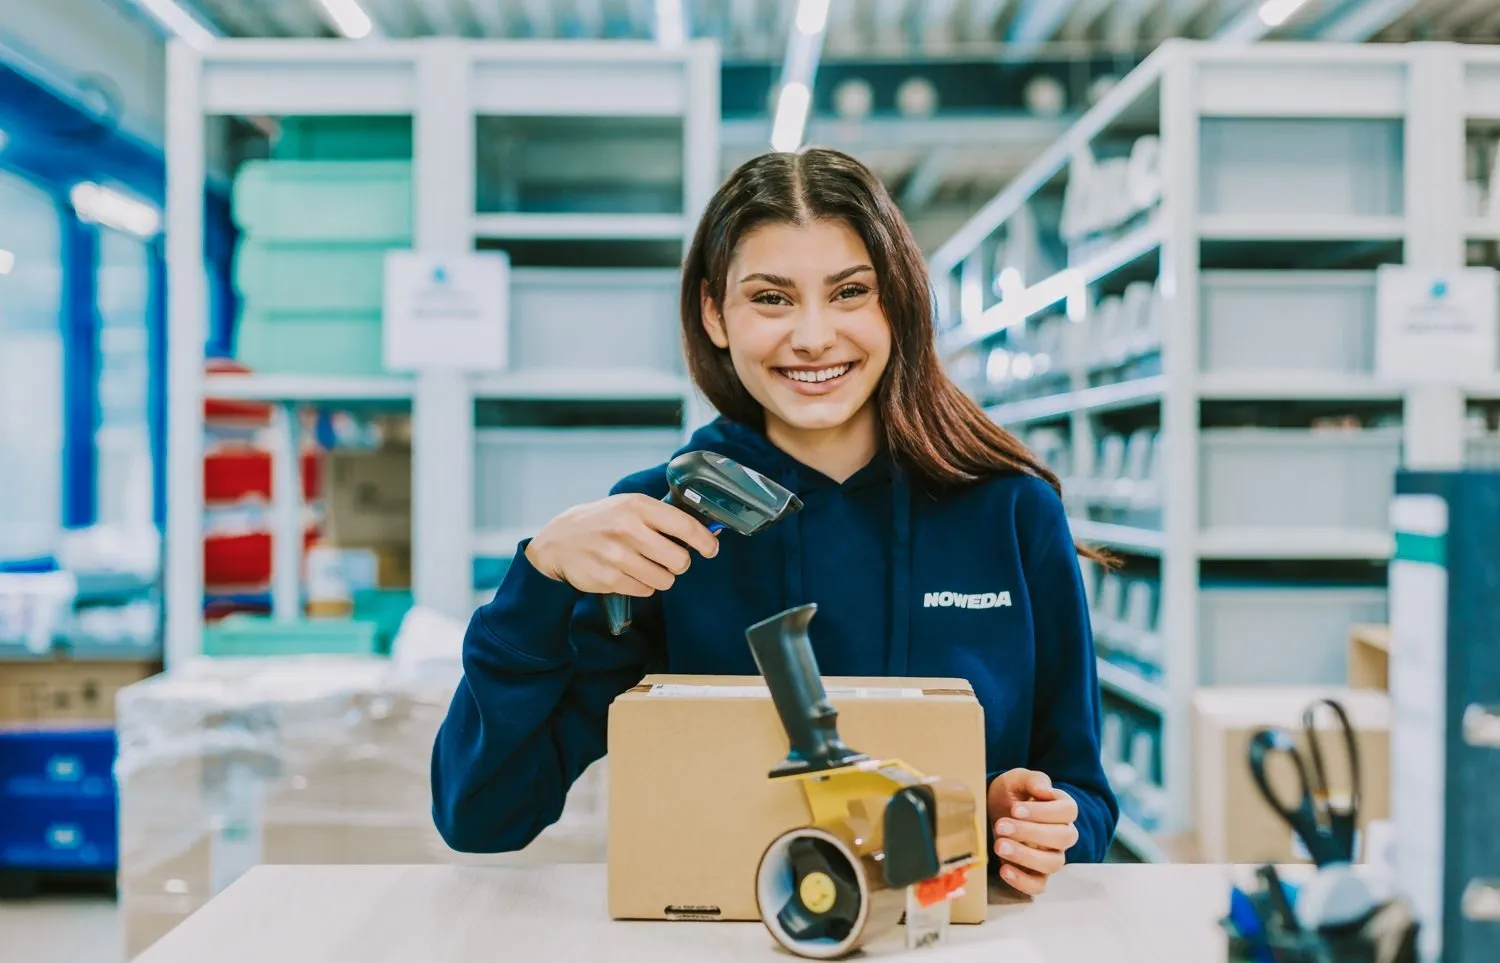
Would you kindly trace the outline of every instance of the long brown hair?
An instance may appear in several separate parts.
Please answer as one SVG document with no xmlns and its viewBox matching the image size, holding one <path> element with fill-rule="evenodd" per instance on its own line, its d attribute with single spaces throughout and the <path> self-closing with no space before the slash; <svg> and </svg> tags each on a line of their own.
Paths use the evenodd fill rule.
<svg viewBox="0 0 1500 963">
<path fill-rule="evenodd" d="M 715 346 L 704 328 L 702 300 L 705 290 L 716 306 L 724 303 L 728 269 L 742 236 L 766 223 L 806 224 L 817 219 L 842 221 L 859 235 L 870 254 L 878 279 L 880 304 L 892 330 L 891 358 L 876 390 L 877 411 L 887 447 L 899 462 L 932 489 L 965 485 L 999 474 L 1026 473 L 1043 479 L 1060 494 L 1061 482 L 1015 435 L 998 425 L 948 377 L 939 360 L 934 337 L 934 299 L 924 258 L 894 200 L 873 171 L 845 153 L 825 148 L 810 148 L 796 153 L 770 152 L 746 162 L 730 175 L 706 206 L 685 259 L 681 291 L 682 336 L 691 377 L 710 403 L 729 420 L 761 425 L 764 412 L 736 375 L 728 351 Z M 1080 555 L 1107 564 L 1106 554 L 1079 545 Z"/>
</svg>

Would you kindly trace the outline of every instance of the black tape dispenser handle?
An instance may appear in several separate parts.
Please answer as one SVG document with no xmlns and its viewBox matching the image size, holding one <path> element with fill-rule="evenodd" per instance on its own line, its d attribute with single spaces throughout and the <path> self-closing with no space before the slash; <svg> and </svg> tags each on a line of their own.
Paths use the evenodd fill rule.
<svg viewBox="0 0 1500 963">
<path fill-rule="evenodd" d="M 802 507 L 801 501 L 788 489 L 723 455 L 705 451 L 690 451 L 677 456 L 665 467 L 668 492 L 662 501 L 687 513 L 704 525 L 715 535 L 727 528 L 743 535 L 754 534 Z M 632 623 L 632 597 L 618 594 L 608 594 L 601 599 L 612 635 L 620 636 Z"/>
</svg>

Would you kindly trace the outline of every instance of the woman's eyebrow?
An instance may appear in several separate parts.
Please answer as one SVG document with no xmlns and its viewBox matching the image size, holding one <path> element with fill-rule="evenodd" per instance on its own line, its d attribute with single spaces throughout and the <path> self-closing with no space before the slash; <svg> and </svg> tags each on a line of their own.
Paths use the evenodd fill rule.
<svg viewBox="0 0 1500 963">
<path fill-rule="evenodd" d="M 845 269 L 836 274 L 825 277 L 825 284 L 831 286 L 857 274 L 868 271 L 873 271 L 873 268 L 868 265 L 860 264 Z"/>
<path fill-rule="evenodd" d="M 792 288 L 796 287 L 796 282 L 787 277 L 763 273 L 752 273 L 742 278 L 740 283 L 742 284 L 754 281 L 763 281 L 778 286 Z"/>
</svg>

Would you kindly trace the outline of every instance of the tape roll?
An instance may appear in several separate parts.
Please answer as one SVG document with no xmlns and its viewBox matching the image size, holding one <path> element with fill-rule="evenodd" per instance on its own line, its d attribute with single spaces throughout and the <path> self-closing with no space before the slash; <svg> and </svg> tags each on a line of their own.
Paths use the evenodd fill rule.
<svg viewBox="0 0 1500 963">
<path fill-rule="evenodd" d="M 759 864 L 756 882 L 757 905 L 763 922 L 779 944 L 795 955 L 811 959 L 837 959 L 848 955 L 894 929 L 899 923 L 905 908 L 904 891 L 886 888 L 876 860 L 857 855 L 849 840 L 839 833 L 816 827 L 805 827 L 786 832 L 768 846 Z M 822 937 L 807 939 L 789 933 L 778 916 L 799 887 L 793 872 L 790 855 L 793 842 L 810 839 L 825 843 L 824 854 L 837 861 L 857 885 L 857 904 L 852 925 L 842 938 Z M 819 881 L 813 880 L 802 897 L 816 911 L 825 911 L 832 901 L 823 899 L 823 890 Z"/>
</svg>

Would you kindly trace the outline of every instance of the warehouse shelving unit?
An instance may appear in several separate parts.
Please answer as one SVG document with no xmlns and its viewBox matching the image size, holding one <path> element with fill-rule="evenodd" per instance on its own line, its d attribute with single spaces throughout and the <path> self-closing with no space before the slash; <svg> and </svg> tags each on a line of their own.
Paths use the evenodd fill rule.
<svg viewBox="0 0 1500 963">
<path fill-rule="evenodd" d="M 637 343 L 628 330 L 605 331 L 610 315 L 579 317 L 584 301 L 544 318 L 516 302 L 549 284 L 571 291 L 620 264 L 610 262 L 639 247 L 649 250 L 658 288 L 675 306 L 677 261 L 701 209 L 718 182 L 719 69 L 717 47 L 706 41 L 673 46 L 631 42 L 490 42 L 442 38 L 353 44 L 339 40 L 222 40 L 203 50 L 176 41 L 169 52 L 167 248 L 169 277 L 166 649 L 168 662 L 194 656 L 202 649 L 203 405 L 205 397 L 276 404 L 273 608 L 277 619 L 301 616 L 300 552 L 303 515 L 296 478 L 297 407 L 316 404 L 410 411 L 413 437 L 412 558 L 414 603 L 463 619 L 473 610 L 476 553 L 505 555 L 544 518 L 524 517 L 502 531 L 475 532 L 476 472 L 489 436 L 475 421 L 483 405 L 674 403 L 681 415 L 672 430 L 653 434 L 658 459 L 710 413 L 692 390 L 676 354 L 676 310 L 660 320 L 665 332 L 640 327 L 640 339 L 654 338 L 662 364 L 643 364 L 617 349 Z M 512 260 L 511 312 L 509 369 L 484 375 L 432 370 L 410 375 L 346 377 L 290 374 L 204 375 L 205 285 L 202 255 L 206 117 L 229 115 L 411 117 L 413 249 L 437 254 L 504 249 Z M 555 124 L 640 124 L 668 134 L 666 152 L 675 155 L 668 210 L 583 211 L 514 196 L 529 159 L 553 172 L 569 159 L 544 144 L 487 157 L 483 152 L 501 136 L 517 138 Z M 487 165 L 503 174 L 497 197 L 486 197 Z M 614 478 L 591 478 L 586 488 L 601 495 Z M 663 152 L 661 136 L 646 148 L 659 168 Z M 592 150 L 582 161 L 608 161 L 610 150 Z M 577 335 L 591 324 L 599 328 L 598 339 Z M 585 362 L 556 354 L 570 345 Z M 546 262 L 565 248 L 565 266 Z"/>
<path fill-rule="evenodd" d="M 1226 45 L 1169 41 L 1117 85 L 930 259 L 939 305 L 939 342 L 947 364 L 996 421 L 1016 430 L 1061 474 L 1075 535 L 1121 556 L 1123 582 L 1090 584 L 1102 688 L 1110 705 L 1146 743 L 1106 727 L 1106 766 L 1126 774 L 1120 841 L 1145 859 L 1166 859 L 1168 837 L 1191 828 L 1191 704 L 1200 684 L 1319 681 L 1336 668 L 1286 626 L 1346 623 L 1384 615 L 1383 568 L 1393 544 L 1386 510 L 1395 465 L 1446 469 L 1500 450 L 1500 434 L 1465 440 L 1485 411 L 1496 424 L 1495 377 L 1420 384 L 1383 379 L 1375 372 L 1375 268 L 1390 263 L 1444 271 L 1500 262 L 1500 203 L 1485 212 L 1463 207 L 1465 149 L 1482 129 L 1500 150 L 1500 56 L 1493 50 L 1452 45 Z"/>
</svg>

